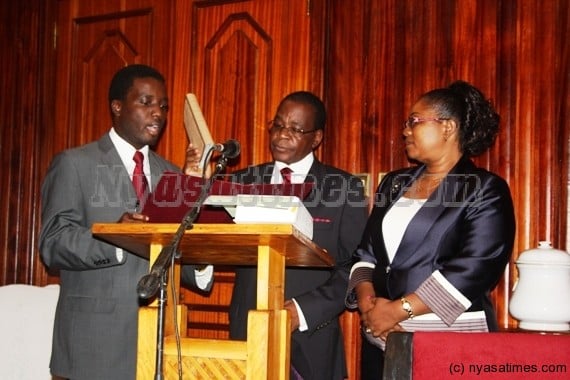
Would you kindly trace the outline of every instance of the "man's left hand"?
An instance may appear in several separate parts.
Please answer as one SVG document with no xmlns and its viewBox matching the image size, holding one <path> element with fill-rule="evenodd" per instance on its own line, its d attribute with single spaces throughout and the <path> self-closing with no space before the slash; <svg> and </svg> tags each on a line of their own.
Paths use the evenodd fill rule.
<svg viewBox="0 0 570 380">
<path fill-rule="evenodd" d="M 292 300 L 288 300 L 284 302 L 284 308 L 289 311 L 291 318 L 291 332 L 292 332 L 298 329 L 300 325 L 299 318 L 296 306 Z"/>
</svg>

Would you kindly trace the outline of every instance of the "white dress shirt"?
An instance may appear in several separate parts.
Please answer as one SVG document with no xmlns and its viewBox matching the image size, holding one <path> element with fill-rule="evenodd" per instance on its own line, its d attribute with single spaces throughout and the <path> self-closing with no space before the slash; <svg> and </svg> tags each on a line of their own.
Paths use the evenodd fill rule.
<svg viewBox="0 0 570 380">
<path fill-rule="evenodd" d="M 314 154 L 311 152 L 301 160 L 288 165 L 280 161 L 275 161 L 275 163 L 271 179 L 271 184 L 280 184 L 284 181 L 281 175 L 281 169 L 288 167 L 292 170 L 291 177 L 291 183 L 298 184 L 304 182 L 309 171 L 314 161 Z M 305 317 L 299 305 L 294 298 L 292 300 L 296 307 L 300 325 L 298 329 L 300 331 L 308 331 L 308 326 Z"/>
</svg>

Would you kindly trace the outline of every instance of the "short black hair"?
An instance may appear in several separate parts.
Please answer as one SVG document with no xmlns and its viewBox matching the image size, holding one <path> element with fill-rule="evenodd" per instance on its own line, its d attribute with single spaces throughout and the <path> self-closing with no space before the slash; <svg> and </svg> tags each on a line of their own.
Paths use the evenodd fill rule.
<svg viewBox="0 0 570 380">
<path fill-rule="evenodd" d="M 314 109 L 315 115 L 315 130 L 324 130 L 326 121 L 326 111 L 325 106 L 321 99 L 313 93 L 306 91 L 297 91 L 289 94 L 284 97 L 281 101 L 278 108 L 286 101 L 292 101 L 309 105 Z"/>
<path fill-rule="evenodd" d="M 152 77 L 165 84 L 165 80 L 162 74 L 157 70 L 149 66 L 142 64 L 133 64 L 124 67 L 115 73 L 111 81 L 108 94 L 109 106 L 113 100 L 125 100 L 129 89 L 131 88 L 135 79 Z"/>
</svg>

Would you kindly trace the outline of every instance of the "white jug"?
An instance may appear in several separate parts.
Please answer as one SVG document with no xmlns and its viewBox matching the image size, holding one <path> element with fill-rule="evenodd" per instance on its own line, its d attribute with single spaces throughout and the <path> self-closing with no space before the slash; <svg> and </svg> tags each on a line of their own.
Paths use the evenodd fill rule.
<svg viewBox="0 0 570 380">
<path fill-rule="evenodd" d="M 509 310 L 512 316 L 520 321 L 519 327 L 526 330 L 545 331 L 570 331 L 570 255 L 565 251 L 554 249 L 549 241 L 540 241 L 538 248 L 525 251 L 521 254 L 516 262 L 519 273 L 519 278 L 515 286 L 509 305 Z"/>
</svg>

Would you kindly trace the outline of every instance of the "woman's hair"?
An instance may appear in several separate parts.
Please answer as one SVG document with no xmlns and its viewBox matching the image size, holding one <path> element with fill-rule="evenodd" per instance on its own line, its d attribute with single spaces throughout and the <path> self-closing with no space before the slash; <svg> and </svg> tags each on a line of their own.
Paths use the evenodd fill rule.
<svg viewBox="0 0 570 380">
<path fill-rule="evenodd" d="M 463 81 L 456 81 L 447 87 L 433 90 L 428 92 L 421 96 L 421 100 L 432 106 L 440 118 L 454 119 L 458 124 L 459 140 L 460 148 L 464 155 L 471 157 L 481 154 L 493 145 L 499 130 L 499 123 L 500 117 L 496 112 L 491 104 L 480 90 L 468 83 Z"/>
</svg>

